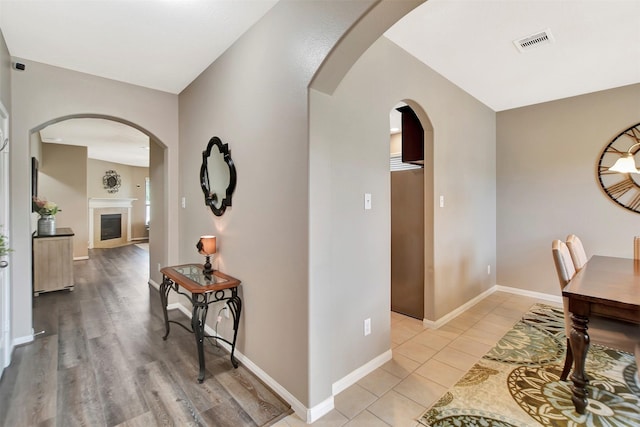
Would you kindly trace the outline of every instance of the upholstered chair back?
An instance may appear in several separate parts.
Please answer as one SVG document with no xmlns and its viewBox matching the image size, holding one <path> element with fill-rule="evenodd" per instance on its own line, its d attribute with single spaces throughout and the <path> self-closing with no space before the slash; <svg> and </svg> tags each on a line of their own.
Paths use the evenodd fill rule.
<svg viewBox="0 0 640 427">
<path fill-rule="evenodd" d="M 569 251 L 571 255 L 571 259 L 574 265 L 576 271 L 580 271 L 585 264 L 588 260 L 587 256 L 585 252 L 584 247 L 580 239 L 574 234 L 570 234 L 567 238 L 566 241 Z"/>
<path fill-rule="evenodd" d="M 559 240 L 552 240 L 552 252 L 561 290 L 565 287 L 575 274 L 576 272 L 569 250 L 566 243 Z M 566 336 L 569 336 L 571 328 L 570 314 L 568 310 L 568 299 L 563 296 L 563 304 Z"/>
</svg>

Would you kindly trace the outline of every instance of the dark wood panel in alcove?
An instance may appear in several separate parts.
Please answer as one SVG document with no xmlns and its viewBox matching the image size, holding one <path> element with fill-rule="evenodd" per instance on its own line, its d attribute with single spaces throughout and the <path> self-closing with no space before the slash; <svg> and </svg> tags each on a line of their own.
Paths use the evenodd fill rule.
<svg viewBox="0 0 640 427">
<path fill-rule="evenodd" d="M 401 113 L 402 135 L 402 162 L 423 165 L 424 163 L 424 130 L 416 114 L 410 106 L 403 106 L 396 109 Z"/>
</svg>

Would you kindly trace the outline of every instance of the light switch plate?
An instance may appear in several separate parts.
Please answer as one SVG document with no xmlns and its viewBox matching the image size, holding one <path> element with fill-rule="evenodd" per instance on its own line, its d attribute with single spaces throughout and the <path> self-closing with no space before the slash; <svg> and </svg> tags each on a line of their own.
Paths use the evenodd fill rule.
<svg viewBox="0 0 640 427">
<path fill-rule="evenodd" d="M 372 198 L 371 193 L 365 193 L 364 196 L 364 209 L 367 210 L 371 210 L 372 208 Z"/>
</svg>

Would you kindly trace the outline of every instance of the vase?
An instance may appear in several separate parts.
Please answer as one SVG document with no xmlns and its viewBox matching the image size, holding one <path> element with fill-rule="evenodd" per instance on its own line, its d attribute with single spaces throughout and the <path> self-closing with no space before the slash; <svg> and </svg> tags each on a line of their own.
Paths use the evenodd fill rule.
<svg viewBox="0 0 640 427">
<path fill-rule="evenodd" d="M 56 231 L 55 215 L 43 215 L 38 219 L 37 232 L 38 235 L 55 235 Z"/>
</svg>

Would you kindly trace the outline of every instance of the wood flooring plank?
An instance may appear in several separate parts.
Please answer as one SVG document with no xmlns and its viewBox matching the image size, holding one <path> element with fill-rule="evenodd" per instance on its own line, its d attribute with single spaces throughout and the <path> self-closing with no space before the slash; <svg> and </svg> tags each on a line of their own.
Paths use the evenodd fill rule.
<svg viewBox="0 0 640 427">
<path fill-rule="evenodd" d="M 196 409 L 173 378 L 170 369 L 162 362 L 157 361 L 137 368 L 136 376 L 137 380 L 141 386 L 146 401 L 154 416 L 156 426 L 205 426 L 204 422 Z"/>
<path fill-rule="evenodd" d="M 148 408 L 142 396 L 141 391 L 134 379 L 134 373 L 128 364 L 115 334 L 111 333 L 103 336 L 91 339 L 88 344 L 91 364 L 95 373 L 101 401 L 107 426 L 113 426 L 146 412 Z"/>
<path fill-rule="evenodd" d="M 81 312 L 79 310 L 71 312 L 63 312 L 59 313 L 58 331 L 58 369 L 64 369 L 72 367 L 87 361 L 87 340 L 83 324 Z"/>
<path fill-rule="evenodd" d="M 158 360 L 170 350 L 167 341 L 162 340 L 162 335 L 145 327 L 141 327 L 136 323 L 131 323 L 126 320 L 118 320 L 113 322 L 113 329 L 122 345 L 123 351 L 129 363 L 133 368 L 153 362 Z"/>
<path fill-rule="evenodd" d="M 96 338 L 113 331 L 113 325 L 111 317 L 107 312 L 103 306 L 100 297 L 96 297 L 86 301 L 81 308 L 83 328 L 84 328 L 86 337 L 88 339 Z"/>
<path fill-rule="evenodd" d="M 217 374 L 215 377 L 225 388 L 230 393 L 241 408 L 250 415 L 257 425 L 263 425 L 289 410 L 289 406 L 273 394 L 273 392 L 242 366 L 237 367 L 239 368 Z"/>
<path fill-rule="evenodd" d="M 82 425 L 92 427 L 134 427 L 164 425 L 198 425 L 216 427 L 237 427 L 263 425 L 272 414 L 272 408 L 280 408 L 272 399 L 280 399 L 274 394 L 267 396 L 268 388 L 261 388 L 259 381 L 246 370 L 241 378 L 236 378 L 227 351 L 205 341 L 206 372 L 204 384 L 197 383 L 198 359 L 194 335 L 176 325 L 171 325 L 171 333 L 167 341 L 162 340 L 164 324 L 158 291 L 148 284 L 148 252 L 128 247 L 89 250 L 90 260 L 74 261 L 75 290 L 42 294 L 34 300 L 34 328 L 47 330 L 32 343 L 16 347 L 11 365 L 6 368 L 0 382 L 0 427 L 61 427 Z M 176 310 L 171 310 L 168 317 L 190 324 L 188 317 Z M 290 411 L 287 405 L 283 405 L 284 410 L 265 424 L 270 424 Z"/>
<path fill-rule="evenodd" d="M 5 426 L 6 424 L 7 415 L 12 404 L 12 397 L 17 387 L 17 382 L 19 371 L 23 358 L 23 356 L 29 347 L 26 345 L 22 345 L 14 348 L 11 365 L 4 370 L 0 381 L 0 426 Z"/>
<path fill-rule="evenodd" d="M 54 335 L 58 333 L 58 318 L 60 297 L 57 293 L 53 292 L 51 293 L 43 294 L 36 298 L 34 298 L 33 319 L 33 328 L 36 333 L 44 332 L 39 337 Z"/>
<path fill-rule="evenodd" d="M 12 398 L 12 403 L 9 407 L 5 422 L 5 426 L 35 426 L 56 416 L 56 407 L 58 339 L 57 334 L 35 340 L 26 350 L 21 361 Z"/>
<path fill-rule="evenodd" d="M 237 427 L 241 426 L 246 427 L 253 427 L 257 425 L 245 411 L 239 406 L 235 400 L 231 400 L 215 406 L 203 413 L 202 416 L 207 426 L 218 427 Z"/>
<path fill-rule="evenodd" d="M 156 422 L 153 413 L 149 411 L 132 419 L 126 421 L 116 426 L 117 427 L 145 427 L 154 426 Z"/>
<path fill-rule="evenodd" d="M 92 368 L 89 363 L 84 363 L 67 369 L 63 369 L 58 372 L 57 419 L 57 425 L 66 427 L 85 426 L 98 427 L 106 425 L 95 375 Z"/>
<path fill-rule="evenodd" d="M 198 383 L 196 379 L 198 372 L 198 363 L 195 351 L 195 342 L 192 334 L 176 331 L 174 339 L 165 342 L 174 348 L 167 352 L 168 363 L 172 368 L 172 374 L 175 380 L 181 387 L 197 409 L 202 413 L 214 407 L 227 405 L 234 399 L 216 379 L 214 373 L 207 369 L 203 383 Z M 210 365 L 215 366 L 214 360 L 222 357 L 228 361 L 228 353 L 221 351 L 219 355 L 206 353 L 206 366 Z M 229 362 L 227 369 L 234 369 Z M 241 408 L 237 410 L 244 412 Z"/>
</svg>

